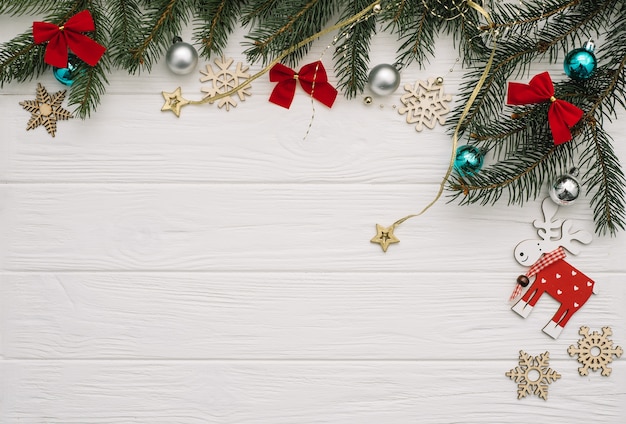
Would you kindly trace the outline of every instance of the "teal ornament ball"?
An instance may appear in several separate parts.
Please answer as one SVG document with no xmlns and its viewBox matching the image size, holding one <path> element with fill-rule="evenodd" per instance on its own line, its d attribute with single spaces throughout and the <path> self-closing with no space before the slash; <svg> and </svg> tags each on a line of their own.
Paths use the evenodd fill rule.
<svg viewBox="0 0 626 424">
<path fill-rule="evenodd" d="M 564 69 L 566 74 L 571 78 L 577 80 L 585 80 L 591 77 L 597 68 L 597 60 L 592 51 L 585 48 L 579 48 L 571 51 L 566 55 L 564 62 Z"/>
<path fill-rule="evenodd" d="M 483 167 L 484 158 L 482 153 L 479 148 L 471 145 L 464 145 L 457 148 L 454 163 L 454 168 L 460 176 L 468 176 L 476 174 Z"/>
<path fill-rule="evenodd" d="M 63 68 L 53 67 L 53 74 L 56 79 L 63 84 L 70 87 L 73 83 L 75 78 L 78 73 L 79 63 L 79 59 L 73 54 L 69 54 L 68 59 L 68 63 L 67 67 Z"/>
</svg>

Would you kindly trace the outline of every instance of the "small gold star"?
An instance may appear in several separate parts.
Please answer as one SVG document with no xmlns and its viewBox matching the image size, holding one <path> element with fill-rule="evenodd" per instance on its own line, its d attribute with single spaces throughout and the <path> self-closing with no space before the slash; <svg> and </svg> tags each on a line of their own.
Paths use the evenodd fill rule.
<svg viewBox="0 0 626 424">
<path fill-rule="evenodd" d="M 379 243 L 384 252 L 386 252 L 389 245 L 393 243 L 398 243 L 400 240 L 393 234 L 394 226 L 388 227 L 384 227 L 376 223 L 377 234 L 370 241 L 373 243 Z"/>
<path fill-rule="evenodd" d="M 190 103 L 187 99 L 183 98 L 181 92 L 181 88 L 179 87 L 173 92 L 167 92 L 163 91 L 162 94 L 165 100 L 165 103 L 160 111 L 166 111 L 171 110 L 178 118 L 180 115 L 180 111 L 182 107 Z"/>
</svg>

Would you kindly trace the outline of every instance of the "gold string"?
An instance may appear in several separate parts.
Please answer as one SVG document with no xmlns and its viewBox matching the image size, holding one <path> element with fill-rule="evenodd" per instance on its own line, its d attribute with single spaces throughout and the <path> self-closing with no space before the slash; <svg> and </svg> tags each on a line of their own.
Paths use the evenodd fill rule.
<svg viewBox="0 0 626 424">
<path fill-rule="evenodd" d="M 339 35 L 335 37 L 332 43 L 326 46 L 326 47 L 319 56 L 313 75 L 310 95 L 312 114 L 307 129 L 303 138 L 304 142 L 310 133 L 316 113 L 314 98 L 314 94 L 318 70 L 321 62 L 325 54 L 332 46 L 336 44 L 340 37 L 348 37 L 349 31 L 359 23 L 381 13 L 382 9 L 375 4 L 372 9 L 372 13 L 369 15 L 364 15 L 350 23 L 350 26 Z"/>
<path fill-rule="evenodd" d="M 452 150 L 447 170 L 441 182 L 436 196 L 418 213 L 408 215 L 394 222 L 391 228 L 393 230 L 408 219 L 422 215 L 438 201 L 442 195 L 447 181 L 451 174 L 453 168 L 458 142 L 458 138 L 461 126 L 479 92 L 487 78 L 492 65 L 496 50 L 496 43 L 497 33 L 493 40 L 493 44 L 490 56 L 483 71 L 482 75 L 471 94 L 462 112 L 454 132 L 452 139 Z M 488 12 L 483 8 L 471 0 L 467 0 L 468 6 L 483 15 L 489 24 L 489 28 L 493 28 L 494 24 Z"/>
<path fill-rule="evenodd" d="M 247 87 L 254 81 L 266 73 L 275 65 L 290 54 L 316 39 L 324 36 L 345 26 L 357 21 L 375 8 L 381 2 L 377 0 L 356 14 L 349 18 L 314 34 L 286 50 L 272 61 L 263 69 L 229 91 L 205 98 L 201 100 L 193 100 L 188 102 L 188 104 L 196 105 L 215 102 L 215 101 L 235 94 L 240 90 Z"/>
</svg>

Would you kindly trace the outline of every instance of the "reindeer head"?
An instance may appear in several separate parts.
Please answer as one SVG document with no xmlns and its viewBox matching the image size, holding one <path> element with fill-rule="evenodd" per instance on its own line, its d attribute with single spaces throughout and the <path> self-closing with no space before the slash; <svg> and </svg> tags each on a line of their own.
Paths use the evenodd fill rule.
<svg viewBox="0 0 626 424">
<path fill-rule="evenodd" d="M 592 236 L 589 232 L 582 230 L 571 232 L 573 224 L 570 220 L 553 219 L 559 207 L 548 197 L 542 203 L 542 209 L 544 217 L 544 221 L 536 220 L 533 223 L 541 240 L 525 240 L 521 242 L 516 246 L 514 255 L 516 260 L 522 265 L 529 266 L 533 265 L 543 254 L 554 250 L 561 246 L 566 249 L 571 253 L 575 255 L 579 253 L 579 245 L 572 242 L 576 240 L 583 244 L 587 244 L 591 242 Z"/>
</svg>

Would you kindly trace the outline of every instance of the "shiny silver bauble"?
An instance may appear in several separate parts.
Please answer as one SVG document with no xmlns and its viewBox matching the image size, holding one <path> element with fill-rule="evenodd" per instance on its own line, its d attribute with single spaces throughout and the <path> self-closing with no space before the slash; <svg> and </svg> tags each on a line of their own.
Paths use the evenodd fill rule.
<svg viewBox="0 0 626 424">
<path fill-rule="evenodd" d="M 574 168 L 570 173 L 559 176 L 550 186 L 549 193 L 552 200 L 558 205 L 565 206 L 574 203 L 579 196 L 580 192 L 580 184 L 576 178 L 578 172 Z"/>
<path fill-rule="evenodd" d="M 198 62 L 198 54 L 195 48 L 191 45 L 185 42 L 184 43 L 180 37 L 175 37 L 172 45 L 168 50 L 166 56 L 166 62 L 169 69 L 174 73 L 180 75 L 188 74 L 194 70 Z"/>
<path fill-rule="evenodd" d="M 368 79 L 368 88 L 375 94 L 381 96 L 389 95 L 396 91 L 399 85 L 401 80 L 399 71 L 393 65 L 387 64 L 380 64 L 371 69 Z"/>
</svg>

